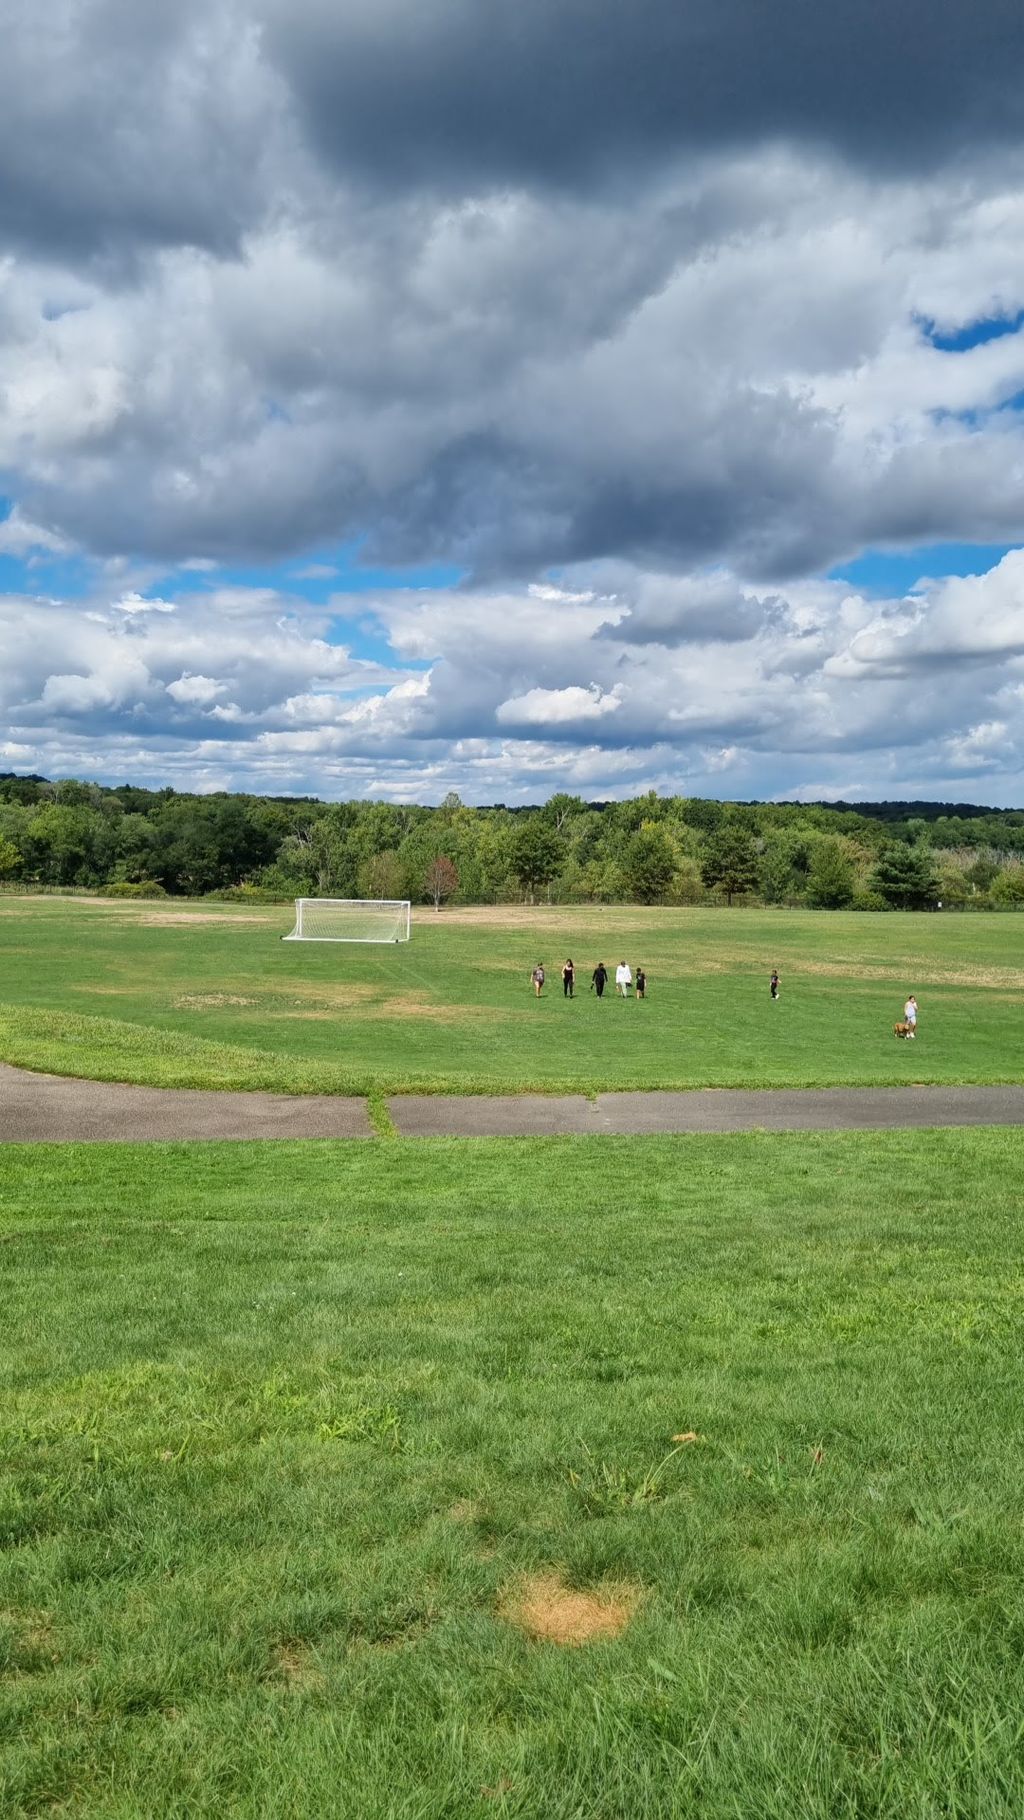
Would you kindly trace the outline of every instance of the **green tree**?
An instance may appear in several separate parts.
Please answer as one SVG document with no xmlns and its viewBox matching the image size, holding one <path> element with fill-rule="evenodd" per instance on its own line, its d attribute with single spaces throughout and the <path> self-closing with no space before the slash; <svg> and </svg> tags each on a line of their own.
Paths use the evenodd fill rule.
<svg viewBox="0 0 1024 1820">
<path fill-rule="evenodd" d="M 883 849 L 869 879 L 869 887 L 880 894 L 894 909 L 918 909 L 934 907 L 939 894 L 931 850 L 922 845 L 909 846 L 896 844 Z"/>
<path fill-rule="evenodd" d="M 945 908 L 961 908 L 972 897 L 972 889 L 962 868 L 953 863 L 946 863 L 939 867 L 937 885 L 938 899 Z"/>
<path fill-rule="evenodd" d="M 990 894 L 993 902 L 1005 908 L 1024 908 L 1024 866 L 1011 866 L 1000 873 L 992 885 Z"/>
<path fill-rule="evenodd" d="M 841 840 L 827 837 L 816 842 L 813 849 L 808 879 L 807 900 L 813 907 L 831 909 L 846 907 L 854 897 L 855 873 L 853 864 Z"/>
<path fill-rule="evenodd" d="M 965 875 L 968 882 L 976 891 L 983 894 L 987 892 L 998 875 L 999 869 L 996 863 L 987 855 L 980 855 L 967 869 Z"/>
<path fill-rule="evenodd" d="M 632 897 L 644 904 L 654 903 L 663 898 L 672 882 L 676 860 L 672 842 L 662 828 L 647 823 L 633 835 L 627 844 L 623 858 L 623 871 L 627 887 Z"/>
<path fill-rule="evenodd" d="M 586 813 L 586 806 L 581 797 L 562 792 L 554 794 L 544 806 L 542 812 L 553 825 L 556 831 L 560 833 L 565 829 L 567 824 Z"/>
<path fill-rule="evenodd" d="M 709 835 L 715 833 L 722 823 L 726 812 L 724 806 L 716 800 L 691 798 L 682 800 L 682 806 L 679 812 L 680 819 L 687 825 Z"/>
<path fill-rule="evenodd" d="M 393 805 L 385 803 L 371 803 L 362 807 L 352 835 L 352 843 L 361 861 L 367 861 L 376 855 L 397 849 L 406 830 L 407 819 L 403 811 Z M 367 896 L 386 894 L 366 892 Z"/>
<path fill-rule="evenodd" d="M 50 802 L 39 809 L 33 817 L 28 829 L 29 854 L 33 867 L 43 882 L 58 885 L 88 884 L 103 881 L 111 857 L 109 831 L 103 817 L 91 808 Z"/>
<path fill-rule="evenodd" d="M 706 886 L 724 891 L 730 906 L 735 895 L 750 892 L 757 886 L 758 858 L 753 838 L 744 828 L 734 823 L 726 822 L 707 839 L 701 863 L 701 873 Z"/>
<path fill-rule="evenodd" d="M 396 850 L 392 849 L 376 853 L 359 868 L 357 881 L 358 895 L 369 899 L 396 900 L 402 899 L 404 879 L 402 863 Z"/>
<path fill-rule="evenodd" d="M 518 816 L 513 831 L 511 849 L 512 866 L 515 875 L 532 903 L 538 887 L 549 883 L 557 874 L 561 858 L 561 846 L 553 827 L 540 812 Z"/>
<path fill-rule="evenodd" d="M 772 832 L 766 836 L 758 867 L 758 887 L 766 903 L 775 904 L 782 902 L 792 892 L 794 884 L 792 842 L 786 835 Z"/>
<path fill-rule="evenodd" d="M 16 877 L 21 871 L 24 863 L 23 856 L 18 848 L 11 841 L 0 835 L 0 879 L 5 880 Z"/>
</svg>

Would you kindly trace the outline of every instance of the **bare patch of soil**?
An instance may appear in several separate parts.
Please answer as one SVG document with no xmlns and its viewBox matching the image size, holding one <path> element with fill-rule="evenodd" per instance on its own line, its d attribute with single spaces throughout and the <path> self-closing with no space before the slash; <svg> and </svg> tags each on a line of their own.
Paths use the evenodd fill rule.
<svg viewBox="0 0 1024 1820">
<path fill-rule="evenodd" d="M 920 962 L 911 957 L 894 956 L 892 962 L 885 966 L 831 961 L 802 960 L 790 970 L 793 974 L 882 981 L 905 980 L 919 984 L 1024 990 L 1024 969 L 980 966 L 974 967 L 946 968 Z"/>
<path fill-rule="evenodd" d="M 585 1591 L 567 1587 L 556 1572 L 525 1577 L 502 1597 L 498 1614 L 535 1639 L 566 1647 L 580 1647 L 593 1642 L 614 1640 L 622 1634 L 636 1612 L 642 1595 L 639 1588 L 623 1584 L 609 1584 Z"/>
<path fill-rule="evenodd" d="M 281 920 L 278 916 L 248 912 L 180 911 L 142 912 L 134 919 L 144 925 L 156 927 L 229 923 L 262 924 L 276 924 Z M 114 908 L 123 909 L 123 905 L 114 901 Z"/>
<path fill-rule="evenodd" d="M 387 998 L 374 1008 L 374 1014 L 382 1017 L 424 1019 L 448 1023 L 483 1018 L 494 1019 L 494 1009 L 484 1006 L 434 1001 L 409 994 Z"/>
<path fill-rule="evenodd" d="M 565 931 L 569 929 L 613 933 L 617 930 L 636 932 L 640 926 L 647 927 L 659 916 L 670 917 L 679 913 L 668 910 L 652 910 L 641 907 L 588 905 L 538 906 L 515 905 L 471 906 L 444 910 L 437 916 L 432 910 L 413 908 L 413 922 L 416 927 L 441 927 L 446 923 L 510 929 Z"/>
<path fill-rule="evenodd" d="M 347 982 L 327 983 L 314 981 L 294 980 L 288 982 L 287 988 L 281 988 L 278 994 L 281 1003 L 293 1003 L 297 1005 L 306 1000 L 324 1009 L 340 1009 L 354 1001 L 372 999 L 378 994 L 379 988 L 369 984 L 357 982 Z"/>
<path fill-rule="evenodd" d="M 353 1011 L 353 1016 L 363 1019 L 377 1018 L 388 1019 L 424 1019 L 447 1024 L 453 1024 L 484 1020 L 492 1023 L 499 1014 L 503 1022 L 515 1017 L 528 1016 L 528 1012 L 503 1008 L 498 1012 L 492 1006 L 432 1000 L 412 994 L 404 994 L 382 999 L 372 1005 L 357 1006 Z"/>
<path fill-rule="evenodd" d="M 272 1666 L 275 1677 L 289 1687 L 298 1691 L 313 1689 L 323 1685 L 323 1675 L 315 1654 L 307 1643 L 296 1640 L 289 1640 L 279 1644 L 273 1652 Z"/>
<path fill-rule="evenodd" d="M 13 1632 L 16 1655 L 20 1657 L 37 1658 L 53 1663 L 58 1659 L 54 1640 L 52 1620 L 48 1611 L 20 1611 L 16 1609 L 0 1609 L 0 1624 Z M 28 1663 L 23 1663 L 22 1667 L 28 1667 Z"/>
<path fill-rule="evenodd" d="M 36 897 L 21 895 L 17 901 L 21 905 L 27 902 L 70 905 L 76 908 L 96 909 L 132 922 L 150 926 L 174 926 L 182 924 L 241 923 L 279 924 L 286 917 L 285 908 L 276 913 L 265 910 L 204 910 L 181 908 L 162 908 L 152 899 L 138 900 L 81 896 L 65 898 L 44 895 Z M 16 914 L 13 909 L 9 911 L 4 907 L 0 914 Z"/>
<path fill-rule="evenodd" d="M 184 994 L 172 1001 L 174 1009 L 196 1009 L 219 1008 L 228 1006 L 251 1007 L 257 1003 L 257 999 L 236 994 L 224 993 L 212 993 L 208 994 Z"/>
</svg>

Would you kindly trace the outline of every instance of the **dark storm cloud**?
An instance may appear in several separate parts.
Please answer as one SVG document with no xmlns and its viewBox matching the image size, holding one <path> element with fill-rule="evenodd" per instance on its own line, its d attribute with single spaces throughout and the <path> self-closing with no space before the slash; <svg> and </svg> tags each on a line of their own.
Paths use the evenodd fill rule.
<svg viewBox="0 0 1024 1820">
<path fill-rule="evenodd" d="M 264 207 L 264 156 L 274 136 L 276 80 L 259 55 L 259 33 L 234 4 L 207 5 L 201 0 L 176 0 L 169 6 L 139 4 L 139 0 L 12 0 L 4 10 L 0 86 L 0 241 L 63 260 L 101 255 L 120 261 L 153 247 L 189 244 L 225 252 L 237 247 L 240 234 Z"/>
<path fill-rule="evenodd" d="M 1019 0 L 987 0 L 936 7 L 934 0 L 673 0 L 531 0 L 489 5 L 474 0 L 316 0 L 298 9 L 288 0 L 269 0 L 269 52 L 291 82 L 318 147 L 340 168 L 401 185 L 574 184 L 694 150 L 727 148 L 776 137 L 826 144 L 873 167 L 919 167 L 971 147 L 1018 137 L 1024 127 L 1024 13 Z"/>
</svg>

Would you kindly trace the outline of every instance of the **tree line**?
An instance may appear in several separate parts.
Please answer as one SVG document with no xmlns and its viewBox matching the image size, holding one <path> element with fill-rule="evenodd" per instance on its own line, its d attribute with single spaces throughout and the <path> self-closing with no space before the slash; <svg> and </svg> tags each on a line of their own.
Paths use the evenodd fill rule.
<svg viewBox="0 0 1024 1820">
<path fill-rule="evenodd" d="M 994 909 L 1024 906 L 1024 812 L 928 803 L 861 805 L 734 803 L 651 793 L 628 801 L 595 803 L 561 792 L 534 808 L 468 807 L 454 794 L 435 807 L 226 794 L 202 795 L 0 774 L 0 883 L 9 888 L 86 888 L 127 896 L 234 894 L 255 898 L 306 896 L 396 898 L 436 904 L 513 902 L 666 904 L 751 903 L 861 909 Z"/>
</svg>

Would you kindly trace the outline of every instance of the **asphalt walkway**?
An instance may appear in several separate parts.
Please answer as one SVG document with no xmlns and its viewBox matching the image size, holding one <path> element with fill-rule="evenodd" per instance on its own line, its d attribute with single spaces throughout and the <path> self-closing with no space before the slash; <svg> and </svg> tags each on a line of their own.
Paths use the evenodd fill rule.
<svg viewBox="0 0 1024 1820">
<path fill-rule="evenodd" d="M 751 1131 L 875 1130 L 982 1125 L 1024 1125 L 1024 1085 L 1007 1085 L 608 1093 L 589 1101 L 581 1096 L 397 1096 L 388 1101 L 392 1121 L 402 1137 L 604 1134 L 630 1135 Z M 368 1138 L 374 1135 L 364 1099 L 139 1087 L 31 1073 L 0 1064 L 0 1142 L 178 1141 L 307 1138 Z"/>
</svg>

